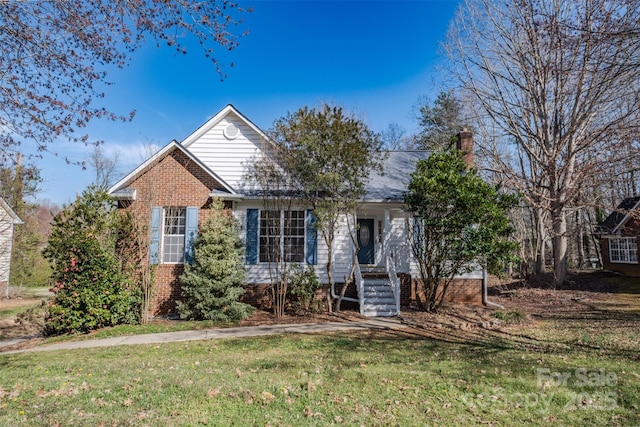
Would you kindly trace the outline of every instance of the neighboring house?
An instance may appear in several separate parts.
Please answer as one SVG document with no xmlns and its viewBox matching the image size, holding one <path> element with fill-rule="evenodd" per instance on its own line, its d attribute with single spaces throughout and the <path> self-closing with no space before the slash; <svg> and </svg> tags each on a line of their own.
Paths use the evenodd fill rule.
<svg viewBox="0 0 640 427">
<path fill-rule="evenodd" d="M 603 269 L 618 272 L 630 276 L 640 277 L 640 267 L 638 260 L 637 240 L 640 235 L 640 196 L 636 196 L 622 201 L 618 206 L 599 226 L 596 231 L 600 238 L 601 251 L 603 264 Z"/>
<path fill-rule="evenodd" d="M 22 224 L 21 220 L 14 212 L 4 199 L 0 198 L 0 297 L 9 298 L 9 279 L 14 230 L 15 225 Z"/>
<path fill-rule="evenodd" d="M 320 281 L 327 283 L 327 247 L 316 231 L 314 212 L 301 202 L 284 211 L 267 210 L 248 176 L 252 164 L 266 152 L 262 148 L 271 143 L 266 134 L 232 106 L 228 105 L 182 142 L 171 142 L 113 186 L 108 192 L 118 199 L 119 208 L 133 211 L 150 229 L 150 263 L 157 265 L 155 272 L 155 306 L 157 315 L 175 312 L 175 303 L 180 297 L 179 277 L 188 258 L 190 246 L 199 226 L 207 219 L 211 198 L 220 197 L 238 220 L 240 232 L 246 246 L 245 260 L 247 273 L 246 301 L 259 306 L 267 302 L 267 287 L 270 282 L 268 255 L 276 250 L 290 261 L 313 266 Z M 387 154 L 383 173 L 371 173 L 365 196 L 357 209 L 358 240 L 360 248 L 358 256 L 360 270 L 357 276 L 357 287 L 347 299 L 359 303 L 361 313 L 368 315 L 398 315 L 401 305 L 409 305 L 416 297 L 417 266 L 412 261 L 408 232 L 412 223 L 412 215 L 403 209 L 403 195 L 417 161 L 430 155 L 425 151 L 392 151 Z M 449 289 L 446 299 L 482 305 L 485 286 L 483 271 L 476 271 L 459 278 Z M 334 279 L 342 283 L 348 275 L 354 248 L 344 220 L 334 243 Z M 471 133 L 463 132 L 462 147 L 471 152 Z M 281 238 L 268 237 L 268 227 L 275 225 L 281 229 Z"/>
</svg>

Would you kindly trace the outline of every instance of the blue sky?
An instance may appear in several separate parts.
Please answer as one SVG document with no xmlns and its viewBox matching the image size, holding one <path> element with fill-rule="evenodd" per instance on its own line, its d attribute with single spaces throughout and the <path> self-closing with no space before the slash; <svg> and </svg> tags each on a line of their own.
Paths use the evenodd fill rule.
<svg viewBox="0 0 640 427">
<path fill-rule="evenodd" d="M 222 83 L 213 65 L 201 53 L 196 42 L 188 43 L 188 55 L 177 54 L 169 47 L 156 48 L 155 41 L 136 52 L 129 68 L 109 73 L 108 78 L 114 84 L 106 89 L 105 107 L 123 115 L 136 109 L 136 116 L 131 123 L 100 121 L 89 125 L 91 138 L 105 140 L 104 151 L 121 153 L 119 170 L 123 175 L 142 162 L 148 147 L 161 147 L 174 139 L 181 141 L 230 102 L 264 131 L 277 119 L 304 106 L 317 106 L 323 102 L 339 105 L 355 113 L 375 131 L 382 131 L 395 122 L 410 132 L 417 127 L 411 111 L 421 97 L 435 98 L 443 78 L 438 69 L 438 44 L 444 35 L 458 3 L 453 0 L 394 1 L 253 1 L 240 4 L 253 6 L 254 11 L 246 15 L 240 29 L 250 31 L 235 50 L 218 55 L 223 64 L 235 63 L 233 68 L 224 66 L 228 76 Z M 59 204 L 71 202 L 94 178 L 94 171 L 67 164 L 61 159 L 46 154 L 38 161 L 44 180 L 40 197 Z M 78 161 L 85 160 L 93 149 L 60 141 L 51 149 Z"/>
</svg>

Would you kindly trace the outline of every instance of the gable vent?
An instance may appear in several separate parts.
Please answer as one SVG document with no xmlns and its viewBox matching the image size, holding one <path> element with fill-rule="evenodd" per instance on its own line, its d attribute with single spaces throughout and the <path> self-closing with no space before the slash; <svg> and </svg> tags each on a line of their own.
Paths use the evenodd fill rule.
<svg viewBox="0 0 640 427">
<path fill-rule="evenodd" d="M 229 123 L 224 129 L 223 133 L 226 138 L 232 140 L 236 138 L 239 134 L 239 129 L 235 124 L 231 123 Z"/>
</svg>

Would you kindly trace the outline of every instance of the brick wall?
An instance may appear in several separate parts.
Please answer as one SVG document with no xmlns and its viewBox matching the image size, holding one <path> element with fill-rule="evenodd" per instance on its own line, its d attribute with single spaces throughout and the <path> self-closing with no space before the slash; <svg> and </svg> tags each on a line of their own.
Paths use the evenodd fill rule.
<svg viewBox="0 0 640 427">
<path fill-rule="evenodd" d="M 447 290 L 444 300 L 443 301 L 477 305 L 483 305 L 482 296 L 482 279 L 457 279 L 452 281 Z M 420 297 L 424 301 L 424 293 L 422 290 L 422 283 L 421 279 L 414 278 L 411 282 L 411 302 L 417 302 Z"/>
<path fill-rule="evenodd" d="M 198 221 L 200 226 L 207 220 L 211 201 L 210 194 L 212 190 L 222 188 L 221 184 L 212 177 L 179 149 L 175 149 L 152 165 L 138 176 L 128 187 L 137 189 L 136 201 L 130 202 L 120 202 L 120 208 L 134 213 L 136 218 L 146 227 L 149 227 L 151 210 L 154 206 L 196 206 L 200 208 Z M 155 279 L 153 291 L 154 305 L 154 315 L 172 314 L 176 312 L 176 302 L 180 297 L 180 285 L 178 279 L 183 270 L 183 265 L 159 264 L 155 271 Z M 230 208 L 230 202 L 225 205 Z"/>
<path fill-rule="evenodd" d="M 176 313 L 176 302 L 180 300 L 181 292 L 181 286 L 179 278 L 184 270 L 184 266 L 180 264 L 159 264 L 155 271 L 155 279 L 153 293 L 153 307 L 155 307 L 154 314 L 167 314 Z"/>
<path fill-rule="evenodd" d="M 483 305 L 482 296 L 482 279 L 459 279 L 452 282 L 448 289 L 444 301 L 478 305 Z M 268 284 L 248 284 L 245 288 L 245 293 L 242 299 L 245 302 L 261 309 L 272 309 L 271 296 Z M 399 273 L 401 292 L 401 306 L 408 306 L 417 302 L 418 296 L 424 295 L 421 289 L 421 279 L 412 279 L 410 274 Z M 357 292 L 353 289 L 348 289 L 346 296 L 357 297 Z M 324 299 L 324 291 L 318 290 L 315 297 L 319 299 Z M 348 307 L 358 310 L 357 302 L 353 307 L 345 302 L 343 302 L 343 309 Z M 340 289 L 341 284 L 336 284 L 336 290 Z"/>
<path fill-rule="evenodd" d="M 416 300 L 415 291 L 414 287 L 412 284 L 411 275 L 406 273 L 397 273 L 400 280 L 400 302 L 401 306 L 409 306 L 412 302 Z"/>
<path fill-rule="evenodd" d="M 610 262 L 609 249 L 609 238 L 600 238 L 601 254 L 603 262 L 603 269 L 621 273 L 628 276 L 635 277 L 640 277 L 640 264 L 637 263 L 633 264 L 625 263 L 614 263 Z M 640 244 L 640 223 L 636 218 L 631 218 L 620 231 L 620 237 L 637 237 L 637 243 Z"/>
<path fill-rule="evenodd" d="M 260 309 L 269 310 L 273 309 L 273 304 L 270 286 L 272 285 L 266 284 L 257 284 L 254 283 L 245 285 L 245 294 L 241 297 L 241 301 Z M 314 297 L 314 301 L 326 301 L 325 292 L 322 288 L 316 290 Z M 358 310 L 357 303 L 356 302 L 355 307 L 350 305 L 347 301 L 343 301 L 342 306 L 343 309 L 348 308 Z M 323 312 L 326 308 L 322 308 Z M 340 285 L 336 285 L 337 288 Z"/>
</svg>

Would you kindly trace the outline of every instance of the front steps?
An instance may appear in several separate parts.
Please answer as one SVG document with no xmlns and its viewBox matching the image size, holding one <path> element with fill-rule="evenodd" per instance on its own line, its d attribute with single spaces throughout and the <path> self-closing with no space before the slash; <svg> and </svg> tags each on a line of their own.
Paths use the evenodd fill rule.
<svg viewBox="0 0 640 427">
<path fill-rule="evenodd" d="M 387 273 L 383 270 L 375 269 L 362 270 L 364 293 L 362 300 L 363 309 L 362 312 L 365 317 L 388 317 L 397 316 L 399 313 L 397 308 L 392 286 Z"/>
</svg>

